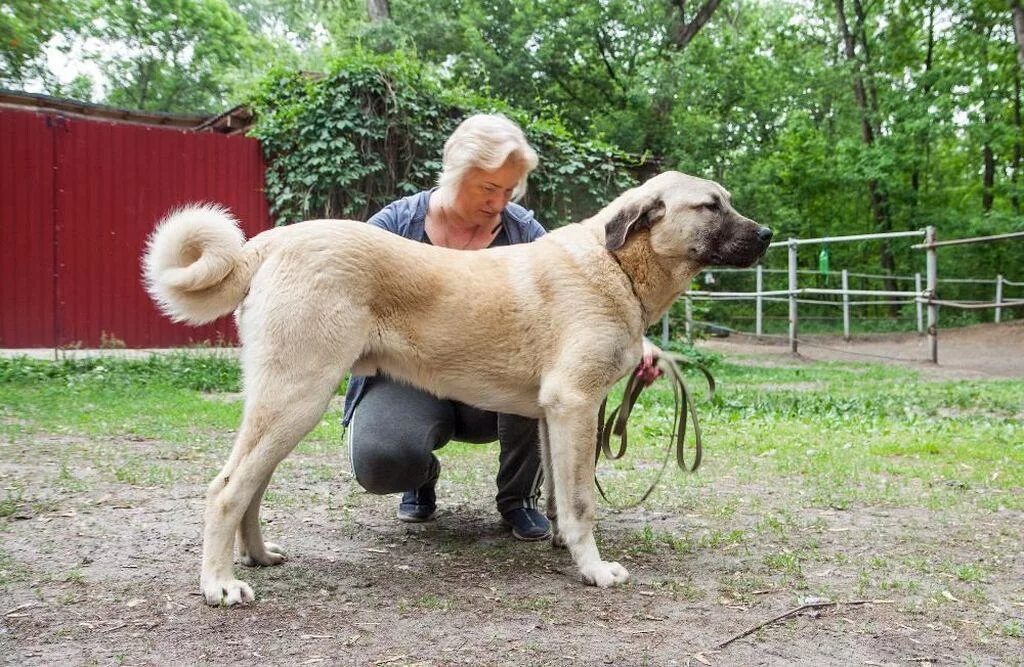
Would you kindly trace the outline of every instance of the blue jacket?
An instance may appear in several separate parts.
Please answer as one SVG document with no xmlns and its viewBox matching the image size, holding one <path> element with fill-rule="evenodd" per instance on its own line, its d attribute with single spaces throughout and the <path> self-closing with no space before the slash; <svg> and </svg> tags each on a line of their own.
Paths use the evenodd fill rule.
<svg viewBox="0 0 1024 667">
<path fill-rule="evenodd" d="M 437 187 L 392 202 L 369 219 L 368 223 L 409 239 L 423 242 L 425 221 L 430 197 Z M 515 203 L 509 203 L 501 213 L 501 223 L 509 244 L 528 243 L 544 235 L 545 231 L 534 217 L 533 212 Z M 346 426 L 350 423 L 355 408 L 373 377 L 353 375 L 350 379 L 346 394 L 342 424 Z"/>
</svg>

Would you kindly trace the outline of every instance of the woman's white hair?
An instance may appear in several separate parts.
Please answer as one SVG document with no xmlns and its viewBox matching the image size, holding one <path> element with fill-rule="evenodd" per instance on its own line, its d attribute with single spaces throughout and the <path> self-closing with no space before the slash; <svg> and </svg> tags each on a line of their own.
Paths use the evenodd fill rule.
<svg viewBox="0 0 1024 667">
<path fill-rule="evenodd" d="M 526 193 L 528 175 L 537 167 L 538 157 L 535 151 L 529 144 L 522 130 L 515 122 L 500 114 L 476 114 L 465 119 L 454 131 L 444 145 L 441 171 L 438 183 L 443 188 L 457 189 L 468 171 L 473 168 L 489 171 L 497 170 L 511 159 L 522 165 L 523 173 L 513 192 L 512 199 L 518 199 Z"/>
</svg>

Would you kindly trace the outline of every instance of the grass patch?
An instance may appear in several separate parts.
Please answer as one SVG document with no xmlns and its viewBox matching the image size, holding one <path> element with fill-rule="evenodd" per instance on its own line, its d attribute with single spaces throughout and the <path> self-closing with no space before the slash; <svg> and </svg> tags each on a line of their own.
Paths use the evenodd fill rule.
<svg viewBox="0 0 1024 667">
<path fill-rule="evenodd" d="M 412 613 L 420 613 L 424 610 L 430 610 L 447 611 L 453 608 L 455 603 L 450 599 L 430 594 L 424 594 L 416 598 L 411 600 L 404 598 L 398 600 L 395 604 L 395 608 L 398 613 L 404 615 Z"/>
<path fill-rule="evenodd" d="M 1015 619 L 1004 623 L 1001 628 L 1001 634 L 1007 637 L 1020 638 L 1024 638 L 1024 623 Z"/>
<path fill-rule="evenodd" d="M 152 440 L 173 443 L 199 443 L 226 452 L 240 421 L 242 412 L 240 368 L 237 360 L 230 354 L 219 352 L 197 354 L 178 352 L 141 359 L 101 358 L 40 360 L 23 357 L 0 358 L 0 404 L 4 405 L 4 419 L 0 421 L 0 435 L 12 439 L 29 437 L 36 434 L 73 435 L 105 440 L 113 436 L 139 441 Z M 307 453 L 319 453 L 325 443 L 337 443 L 340 439 L 340 425 L 336 418 L 325 420 L 307 437 L 301 447 Z M 118 478 L 166 480 L 166 473 L 147 473 L 140 477 L 126 470 Z M 210 400 L 212 394 L 228 394 L 228 399 Z"/>
<path fill-rule="evenodd" d="M 28 568 L 18 563 L 4 550 L 0 548 L 0 588 L 4 588 L 13 583 L 25 581 L 29 579 L 30 572 Z"/>
<path fill-rule="evenodd" d="M 503 600 L 504 606 L 511 610 L 531 612 L 544 612 L 553 608 L 556 602 L 556 597 L 548 595 L 528 597 L 507 598 Z"/>
<path fill-rule="evenodd" d="M 702 377 L 691 374 L 707 450 L 706 466 L 713 467 L 715 477 L 731 476 L 740 484 L 800 484 L 812 506 L 846 509 L 862 505 L 896 505 L 942 507 L 966 501 L 993 508 L 1024 509 L 1024 497 L 1015 491 L 1024 486 L 1024 426 L 1018 416 L 1024 401 L 1024 382 L 1009 380 L 977 381 L 924 381 L 914 371 L 873 364 L 821 364 L 766 368 L 733 365 L 707 357 L 720 387 L 713 400 L 701 393 Z M 223 456 L 242 416 L 239 363 L 229 355 L 178 352 L 139 360 L 108 358 L 52 361 L 0 359 L 0 402 L 5 408 L 0 434 L 18 442 L 35 433 L 81 435 L 102 443 L 117 437 L 144 444 L 149 440 L 174 447 L 191 446 L 185 458 L 202 458 L 207 451 Z M 642 398 L 631 428 L 631 454 L 621 461 L 600 463 L 601 482 L 616 501 L 636 498 L 645 490 L 665 456 L 665 444 L 672 426 L 673 398 L 666 382 L 657 382 Z M 707 481 L 703 474 L 684 475 L 673 467 L 649 502 L 727 520 L 740 508 L 736 499 L 702 493 Z M 177 467 L 158 462 L 147 451 L 114 457 L 105 469 L 126 485 L 167 486 L 179 480 Z M 446 480 L 460 486 L 490 488 L 477 469 L 480 462 L 495 459 L 494 448 L 456 445 L 445 449 Z M 340 448 L 341 428 L 333 411 L 300 444 L 298 452 L 314 456 L 334 453 Z M 55 484 L 64 490 L 83 489 L 85 484 L 63 463 Z M 795 529 L 768 515 L 756 531 L 781 537 Z M 666 536 L 639 536 L 635 548 L 644 551 Z M 10 495 L 0 502 L 0 515 L 13 511 Z M 210 391 L 228 394 L 228 400 L 208 400 Z M 317 470 L 318 479 L 330 476 L 330 470 Z"/>
<path fill-rule="evenodd" d="M 62 491 L 71 492 L 79 492 L 87 490 L 89 488 L 87 483 L 75 474 L 65 457 L 61 462 L 57 477 L 54 481 L 54 486 Z"/>
<path fill-rule="evenodd" d="M 967 501 L 986 508 L 1024 509 L 1024 496 L 1014 490 L 1024 487 L 1024 428 L 1019 417 L 1024 400 L 1024 383 L 1017 381 L 924 381 L 916 371 L 878 364 L 823 363 L 763 368 L 735 365 L 707 355 L 700 360 L 712 366 L 720 389 L 712 400 L 707 397 L 701 376 L 691 373 L 705 440 L 706 465 L 716 479 L 733 478 L 738 485 L 799 484 L 810 506 L 843 510 L 865 505 L 944 507 Z M 0 434 L 18 442 L 38 433 L 92 438 L 108 455 L 113 437 L 140 443 L 143 450 L 109 455 L 101 468 L 125 484 L 166 486 L 179 480 L 179 467 L 154 460 L 145 446 L 151 440 L 171 449 L 180 460 L 225 456 L 241 416 L 239 367 L 232 355 L 214 353 L 198 355 L 184 352 L 139 359 L 100 358 L 48 361 L 19 358 L 0 359 L 0 402 L 5 406 Z M 601 463 L 599 471 L 605 489 L 617 500 L 636 498 L 649 485 L 665 455 L 664 444 L 671 429 L 673 406 L 668 384 L 660 382 L 643 395 L 630 429 L 631 453 L 621 461 Z M 494 448 L 455 444 L 445 449 L 447 483 L 488 490 L 493 482 L 480 475 L 480 462 L 494 462 Z M 671 468 L 649 503 L 670 510 L 692 511 L 708 482 L 704 474 L 684 475 Z M 330 412 L 297 448 L 301 455 L 334 455 L 340 448 L 341 432 L 336 412 Z M 728 523 L 736 512 L 756 510 L 762 498 L 744 500 L 724 495 L 697 508 L 701 515 Z M 653 534 L 636 536 L 634 548 L 642 552 L 663 544 L 674 550 L 699 547 L 695 540 Z M 796 528 L 788 518 L 766 514 L 755 532 L 783 539 Z M 84 490 L 85 484 L 64 462 L 55 483 L 65 490 Z M 14 497 L 0 498 L 0 517 L 13 511 Z M 740 536 L 708 535 L 710 547 Z M 316 479 L 330 479 L 330 469 L 314 470 Z M 228 396 L 210 401 L 209 391 Z"/>
<path fill-rule="evenodd" d="M 1024 383 L 1017 381 L 923 381 L 915 371 L 878 364 L 823 363 L 763 368 L 735 365 L 708 355 L 699 359 L 713 368 L 719 388 L 713 400 L 707 397 L 701 376 L 691 373 L 705 440 L 706 464 L 716 479 L 733 478 L 741 485 L 762 485 L 779 480 L 799 485 L 811 506 L 844 510 L 864 505 L 944 507 L 967 501 L 988 508 L 1024 509 L 1024 496 L 1014 491 L 1024 486 L 1024 428 L 1018 415 L 1024 402 Z M 165 444 L 186 460 L 226 454 L 241 417 L 240 376 L 237 360 L 225 353 L 193 354 L 184 352 L 139 359 L 100 358 L 48 361 L 19 358 L 0 359 L 0 402 L 5 406 L 0 434 L 18 442 L 38 433 L 93 438 L 101 449 L 114 437 L 141 443 L 143 452 L 115 452 L 107 447 L 103 470 L 125 484 L 165 486 L 175 483 L 182 473 L 174 466 L 155 461 L 145 446 L 149 440 Z M 600 462 L 599 475 L 609 495 L 620 501 L 638 497 L 652 480 L 665 455 L 664 446 L 671 428 L 673 403 L 667 383 L 659 382 L 643 395 L 630 429 L 631 453 L 619 462 Z M 447 482 L 466 488 L 490 489 L 492 482 L 481 475 L 480 466 L 495 459 L 494 448 L 455 444 L 444 449 Z M 704 474 L 683 475 L 671 467 L 649 504 L 686 511 L 703 498 Z M 333 410 L 300 444 L 297 452 L 315 457 L 339 452 L 342 432 Z M 699 507 L 700 514 L 727 523 L 739 509 L 756 510 L 759 497 L 742 506 L 737 497 L 721 496 Z M 784 517 L 766 515 L 755 531 L 783 539 L 796 528 Z M 634 548 L 644 552 L 659 542 L 678 550 L 695 547 L 679 537 L 638 535 Z M 85 484 L 64 462 L 55 484 L 64 490 L 84 490 Z M 0 517 L 13 511 L 13 497 L 0 498 Z M 330 469 L 313 471 L 317 479 L 329 479 Z M 211 401 L 209 391 L 227 395 Z"/>
<path fill-rule="evenodd" d="M 653 589 L 669 592 L 675 600 L 696 601 L 706 598 L 707 592 L 698 587 L 688 580 L 670 579 L 655 581 L 650 584 Z"/>
<path fill-rule="evenodd" d="M 772 484 L 777 479 L 801 484 L 812 506 L 845 510 L 864 505 L 941 507 L 967 501 L 986 506 L 1024 509 L 1024 497 L 1014 491 L 1024 485 L 1024 427 L 1019 417 L 1024 402 L 1024 383 L 1012 380 L 974 381 L 925 381 L 915 371 L 877 364 L 827 363 L 789 367 L 756 368 L 719 362 L 713 366 L 719 392 L 708 400 L 701 376 L 690 375 L 691 386 L 699 393 L 698 404 L 708 467 L 714 467 L 714 477 L 733 476 L 742 484 Z M 630 431 L 631 454 L 621 461 L 600 463 L 602 485 L 618 499 L 637 497 L 653 477 L 671 428 L 672 396 L 665 383 L 658 383 L 642 396 Z M 685 509 L 703 477 L 676 473 L 674 478 L 656 492 L 653 502 Z M 758 530 L 765 533 L 786 531 L 768 522 Z"/>
<path fill-rule="evenodd" d="M 970 583 L 982 582 L 986 578 L 987 574 L 985 569 L 975 564 L 965 564 L 954 567 L 954 573 L 959 581 Z"/>
<path fill-rule="evenodd" d="M 4 492 L 4 496 L 0 501 L 0 518 L 6 518 L 15 514 L 24 501 L 23 491 L 19 486 Z"/>
</svg>

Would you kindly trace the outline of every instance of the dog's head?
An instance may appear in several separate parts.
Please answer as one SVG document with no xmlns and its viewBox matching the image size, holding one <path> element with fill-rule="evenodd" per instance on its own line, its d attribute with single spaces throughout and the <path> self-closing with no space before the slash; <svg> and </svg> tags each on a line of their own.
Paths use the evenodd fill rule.
<svg viewBox="0 0 1024 667">
<path fill-rule="evenodd" d="M 655 255 L 704 266 L 725 266 L 748 267 L 757 262 L 767 249 L 773 235 L 772 230 L 741 215 L 732 207 L 730 194 L 718 183 L 676 172 L 665 172 L 624 194 L 615 213 L 605 225 L 606 247 L 614 252 L 623 247 L 631 235 L 641 229 L 649 229 L 650 244 Z"/>
</svg>

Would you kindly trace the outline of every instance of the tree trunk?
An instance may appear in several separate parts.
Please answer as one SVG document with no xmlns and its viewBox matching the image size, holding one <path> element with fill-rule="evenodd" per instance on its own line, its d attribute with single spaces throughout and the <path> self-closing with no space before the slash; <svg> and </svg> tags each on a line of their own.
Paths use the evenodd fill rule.
<svg viewBox="0 0 1024 667">
<path fill-rule="evenodd" d="M 670 39 L 673 46 L 680 51 L 683 51 L 711 17 L 720 4 L 722 0 L 707 0 L 698 10 L 693 19 L 688 22 L 685 15 L 686 0 L 672 0 L 672 4 L 678 11 L 678 22 L 670 32 Z"/>
<path fill-rule="evenodd" d="M 867 105 L 873 117 L 877 117 L 878 106 L 877 89 L 871 66 L 872 60 L 870 46 L 866 31 L 866 14 L 861 0 L 853 0 L 854 13 L 857 19 L 856 25 L 855 40 L 859 37 L 863 63 L 862 76 L 865 82 Z M 877 127 L 875 133 L 877 136 Z"/>
<path fill-rule="evenodd" d="M 390 15 L 389 0 L 367 0 L 367 10 L 370 21 L 375 23 L 385 21 L 390 19 Z"/>
<path fill-rule="evenodd" d="M 869 103 L 865 83 L 864 66 L 857 57 L 855 35 L 851 30 L 847 21 L 844 0 L 835 0 L 837 20 L 845 57 L 851 66 L 854 98 L 860 113 L 860 121 L 862 142 L 868 147 L 873 147 L 877 132 L 874 126 L 873 117 L 877 116 L 876 111 Z M 892 230 L 891 220 L 888 210 L 887 197 L 878 179 L 870 179 L 868 185 L 870 208 L 876 231 L 884 233 Z M 881 239 L 880 244 L 880 252 L 879 261 L 885 275 L 884 284 L 886 290 L 896 291 L 896 283 L 892 277 L 896 269 L 894 256 L 888 239 Z M 859 2 L 855 1 L 858 15 L 863 21 L 863 10 Z M 898 315 L 898 306 L 893 305 L 889 310 L 893 316 Z M 866 33 L 861 25 L 857 31 L 866 41 Z"/>
<path fill-rule="evenodd" d="M 1011 9 L 1014 29 L 1018 50 L 1018 60 L 1022 68 L 1024 68 L 1024 8 L 1019 0 L 1011 0 Z"/>
<path fill-rule="evenodd" d="M 923 96 L 926 101 L 930 100 L 932 87 L 929 75 L 932 69 L 935 43 L 934 36 L 934 19 L 935 7 L 929 4 L 928 13 L 927 40 L 924 64 L 924 77 Z M 921 163 L 916 160 L 911 175 L 911 182 L 913 198 L 913 206 L 916 207 L 919 201 L 920 193 Z M 919 133 L 919 142 L 921 150 L 920 155 L 927 163 L 930 147 L 929 130 L 926 125 Z"/>
<path fill-rule="evenodd" d="M 844 48 L 844 55 L 852 67 L 853 81 L 853 90 L 855 101 L 860 112 L 860 121 L 862 140 L 865 145 L 872 145 L 874 140 L 874 132 L 870 122 L 863 78 L 860 64 L 856 57 L 854 36 L 849 29 L 845 13 L 844 0 L 835 0 L 840 33 Z"/>
<path fill-rule="evenodd" d="M 992 148 L 990 143 L 986 141 L 983 147 L 983 181 L 982 204 L 983 211 L 987 213 L 991 212 L 994 198 L 994 188 L 995 160 Z M 987 117 L 984 124 L 988 125 Z"/>
<path fill-rule="evenodd" d="M 1022 92 L 1021 73 L 1019 69 L 1014 76 L 1014 125 L 1017 129 L 1014 147 L 1014 154 L 1012 166 L 1011 181 L 1012 186 L 1011 203 L 1015 215 L 1021 215 L 1020 189 L 1020 172 L 1024 155 L 1024 144 L 1021 139 L 1024 134 L 1024 126 L 1022 122 L 1021 97 Z"/>
</svg>

